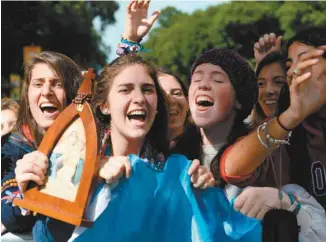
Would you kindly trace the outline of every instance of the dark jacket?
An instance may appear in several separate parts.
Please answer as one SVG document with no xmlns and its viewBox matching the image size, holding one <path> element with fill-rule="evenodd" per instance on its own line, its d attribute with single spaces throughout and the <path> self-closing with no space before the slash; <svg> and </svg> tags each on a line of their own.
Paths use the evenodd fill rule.
<svg viewBox="0 0 326 242">
<path fill-rule="evenodd" d="M 23 216 L 19 207 L 13 206 L 8 194 L 9 193 L 17 192 L 19 187 L 11 187 L 1 192 L 1 220 L 3 224 L 9 232 L 25 231 L 29 231 L 33 229 L 33 238 L 36 242 L 40 241 L 44 242 L 57 241 L 67 241 L 70 237 L 75 226 L 53 219 L 49 218 L 39 214 L 35 216 L 31 213 L 27 215 Z M 14 170 L 16 166 L 16 162 L 26 154 L 34 151 L 33 145 L 24 140 L 22 137 L 17 134 L 12 134 L 6 143 L 2 146 L 1 157 L 1 163 L 7 162 L 8 172 L 3 178 L 1 183 L 3 185 L 5 181 L 15 178 Z M 30 183 L 28 189 L 36 184 Z M 56 234 L 55 238 L 51 237 Z"/>
<path fill-rule="evenodd" d="M 4 183 L 9 180 L 15 178 L 14 170 L 16 166 L 16 162 L 20 159 L 26 154 L 33 151 L 33 147 L 22 139 L 18 134 L 12 134 L 2 147 L 1 154 L 1 161 L 2 167 L 6 167 L 6 173 L 2 179 L 1 183 L 2 187 Z M 13 207 L 10 201 L 8 192 L 17 192 L 19 187 L 11 187 L 1 192 L 1 219 L 2 223 L 6 228 L 9 232 L 30 230 L 34 223 L 34 216 L 22 216 L 19 207 Z"/>
</svg>

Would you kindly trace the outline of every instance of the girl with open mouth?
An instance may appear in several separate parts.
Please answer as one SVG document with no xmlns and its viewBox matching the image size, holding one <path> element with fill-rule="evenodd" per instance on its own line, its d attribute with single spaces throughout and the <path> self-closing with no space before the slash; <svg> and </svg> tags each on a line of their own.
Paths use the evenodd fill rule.
<svg viewBox="0 0 326 242">
<path fill-rule="evenodd" d="M 93 103 L 97 118 L 102 127 L 102 160 L 99 175 L 102 179 L 95 191 L 85 216 L 94 222 L 93 228 L 76 227 L 72 233 L 68 226 L 61 226 L 61 232 L 52 232 L 50 224 L 59 225 L 58 221 L 44 223 L 39 233 L 38 241 L 48 241 L 62 239 L 72 241 L 179 241 L 201 241 L 208 238 L 212 241 L 231 241 L 238 240 L 244 236 L 250 236 L 245 241 L 249 241 L 260 236 L 257 232 L 251 233 L 259 225 L 256 220 L 249 219 L 229 207 L 224 191 L 218 188 L 202 189 L 194 189 L 193 185 L 199 179 L 210 179 L 210 172 L 202 173 L 198 165 L 195 166 L 182 155 L 170 154 L 168 138 L 168 118 L 167 101 L 159 85 L 156 69 L 136 55 L 131 54 L 116 59 L 104 68 L 95 87 Z M 191 169 L 192 175 L 188 174 Z"/>
<path fill-rule="evenodd" d="M 24 191 L 28 182 L 32 181 L 39 185 L 43 185 L 48 167 L 49 160 L 43 153 L 36 151 L 46 130 L 50 127 L 63 109 L 72 102 L 77 93 L 77 90 L 82 80 L 81 72 L 76 63 L 66 56 L 58 53 L 45 51 L 32 57 L 30 63 L 25 66 L 25 80 L 23 84 L 23 89 L 16 127 L 6 144 L 2 147 L 1 162 L 9 162 L 12 164 L 11 171 L 2 179 L 2 185 L 10 179 L 15 186 L 10 186 L 2 189 L 2 211 L 1 215 L 2 227 L 2 232 L 6 231 L 29 230 L 33 227 L 36 220 L 44 220 L 44 216 L 39 215 L 35 218 L 32 214 L 22 215 L 20 208 L 13 206 L 11 202 L 12 198 L 10 194 L 18 194 Z"/>
</svg>

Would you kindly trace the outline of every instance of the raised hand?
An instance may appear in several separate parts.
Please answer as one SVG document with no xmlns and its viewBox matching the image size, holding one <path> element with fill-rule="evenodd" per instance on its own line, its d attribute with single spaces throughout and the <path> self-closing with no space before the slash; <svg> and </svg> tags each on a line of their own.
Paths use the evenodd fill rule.
<svg viewBox="0 0 326 242">
<path fill-rule="evenodd" d="M 109 157 L 102 157 L 101 163 L 101 167 L 99 172 L 99 176 L 105 180 L 109 184 L 116 182 L 119 179 L 124 176 L 127 178 L 129 178 L 131 174 L 132 170 L 132 168 L 128 157 L 124 156 L 113 156 Z"/>
<path fill-rule="evenodd" d="M 148 0 L 132 0 L 127 6 L 127 14 L 125 28 L 124 32 L 123 37 L 128 39 L 129 40 L 137 42 L 140 42 L 143 37 L 147 34 L 158 17 L 160 13 L 160 11 L 156 11 L 151 15 L 153 16 L 148 17 L 148 9 L 150 1 Z"/>
<path fill-rule="evenodd" d="M 254 44 L 254 56 L 256 61 L 256 65 L 268 54 L 275 51 L 280 51 L 281 49 L 281 44 L 282 36 L 278 36 L 276 39 L 276 35 L 273 33 L 269 33 L 271 34 L 264 34 L 264 36 L 260 37 L 258 41 Z"/>
<path fill-rule="evenodd" d="M 208 187 L 212 187 L 216 185 L 215 180 L 212 174 L 209 169 L 203 166 L 201 166 L 199 160 L 195 159 L 196 160 L 193 160 L 191 165 L 188 170 L 188 175 L 192 176 L 191 177 L 190 180 L 194 187 L 204 189 Z"/>
<path fill-rule="evenodd" d="M 289 70 L 288 75 L 288 80 L 290 92 L 290 107 L 284 112 L 289 116 L 301 121 L 305 119 L 308 116 L 319 110 L 326 102 L 326 60 L 322 57 L 321 57 L 326 50 L 326 46 L 321 46 L 321 47 L 313 49 L 301 55 L 298 62 L 294 67 Z"/>
<path fill-rule="evenodd" d="M 43 185 L 44 184 L 45 176 L 47 171 L 48 163 L 48 158 L 42 152 L 38 151 L 34 151 L 23 156 L 23 158 L 17 161 L 15 171 L 15 177 L 21 192 L 23 192 L 27 189 L 28 182 L 33 181 L 39 185 Z"/>
</svg>

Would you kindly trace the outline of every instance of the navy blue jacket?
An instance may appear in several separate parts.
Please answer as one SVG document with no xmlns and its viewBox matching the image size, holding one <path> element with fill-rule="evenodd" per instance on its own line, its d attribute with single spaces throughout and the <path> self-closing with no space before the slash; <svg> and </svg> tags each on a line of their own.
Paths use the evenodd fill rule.
<svg viewBox="0 0 326 242">
<path fill-rule="evenodd" d="M 4 176 L 2 180 L 1 185 L 3 185 L 5 181 L 15 178 L 14 170 L 16 166 L 16 162 L 20 159 L 26 154 L 33 151 L 33 147 L 29 144 L 25 142 L 18 134 L 12 134 L 6 142 L 2 147 L 1 154 L 1 164 L 7 168 L 6 174 Z M 7 191 L 15 192 L 19 189 L 16 187 L 11 187 L 1 192 L 1 220 L 6 229 L 11 232 L 25 230 L 30 230 L 34 223 L 34 216 L 22 216 L 19 207 L 13 207 L 11 202 L 8 202 L 6 198 L 4 197 L 8 197 Z"/>
<path fill-rule="evenodd" d="M 33 238 L 36 242 L 40 241 L 44 242 L 57 241 L 67 241 L 73 232 L 74 226 L 63 222 L 40 215 L 34 216 L 32 214 L 23 216 L 19 207 L 13 206 L 11 202 L 8 202 L 8 192 L 14 192 L 18 191 L 18 187 L 11 187 L 1 192 L 1 220 L 3 224 L 9 232 L 25 231 L 29 231 L 33 229 Z M 21 159 L 24 155 L 35 150 L 32 145 L 23 140 L 22 137 L 17 134 L 12 134 L 2 147 L 1 154 L 1 163 L 6 163 L 8 173 L 2 178 L 1 184 L 3 185 L 5 181 L 15 178 L 14 168 L 15 169 L 17 160 Z M 30 183 L 28 189 L 36 184 Z M 56 236 L 55 239 L 52 235 Z"/>
</svg>

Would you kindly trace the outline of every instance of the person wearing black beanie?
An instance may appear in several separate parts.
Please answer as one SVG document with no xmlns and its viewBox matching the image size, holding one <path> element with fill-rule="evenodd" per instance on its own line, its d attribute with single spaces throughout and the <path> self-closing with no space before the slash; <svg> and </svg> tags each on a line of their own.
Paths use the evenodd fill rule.
<svg viewBox="0 0 326 242">
<path fill-rule="evenodd" d="M 246 126 L 243 121 L 250 113 L 257 99 L 258 91 L 254 72 L 244 58 L 232 50 L 224 48 L 217 48 L 205 52 L 196 59 L 191 69 L 191 82 L 188 95 L 191 114 L 193 122 L 187 125 L 182 133 L 176 141 L 174 146 L 170 149 L 170 153 L 176 153 L 185 155 L 189 160 L 193 160 L 192 165 L 199 163 L 207 169 L 209 169 L 212 160 L 219 160 L 220 155 L 226 147 L 232 144 L 236 141 L 236 137 L 248 135 L 249 127 Z M 124 35 L 128 38 L 132 36 L 131 25 L 136 30 L 140 23 L 129 21 Z M 220 176 L 214 176 L 215 180 L 215 185 L 223 188 L 225 184 L 220 178 Z M 246 234 L 241 240 L 257 241 L 257 238 L 248 238 Z M 143 34 L 137 33 L 136 39 L 142 39 L 147 32 Z M 198 181 L 203 180 L 206 175 L 198 175 Z M 204 189 L 208 186 L 196 186 Z M 192 181 L 192 176 L 189 174 Z"/>
<path fill-rule="evenodd" d="M 173 151 L 184 154 L 190 159 L 199 159 L 202 165 L 209 167 L 213 174 L 217 184 L 223 187 L 226 185 L 219 174 L 219 159 L 225 148 L 234 143 L 238 137 L 248 134 L 250 129 L 245 125 L 243 121 L 250 113 L 257 100 L 258 92 L 257 83 L 254 71 L 243 57 L 234 51 L 226 48 L 215 48 L 202 53 L 194 62 L 191 69 L 191 81 L 189 89 L 189 103 L 193 124 L 188 125 L 180 138 L 176 147 Z"/>
<path fill-rule="evenodd" d="M 191 71 L 191 75 L 193 75 L 197 67 L 202 64 L 209 63 L 220 67 L 227 75 L 231 83 L 236 95 L 236 99 L 241 106 L 241 111 L 238 111 L 239 119 L 244 119 L 248 116 L 257 100 L 258 91 L 254 72 L 246 60 L 240 55 L 234 51 L 226 48 L 221 48 L 217 49 L 212 49 L 205 52 L 200 55 L 195 61 L 192 66 Z"/>
</svg>

